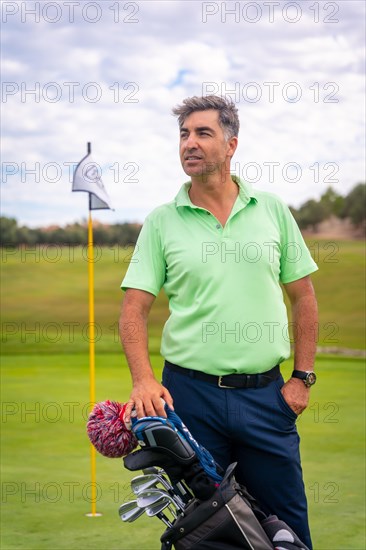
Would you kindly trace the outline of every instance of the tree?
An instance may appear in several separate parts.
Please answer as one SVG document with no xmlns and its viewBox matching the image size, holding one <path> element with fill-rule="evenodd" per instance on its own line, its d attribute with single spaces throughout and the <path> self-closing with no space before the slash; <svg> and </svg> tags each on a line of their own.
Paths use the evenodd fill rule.
<svg viewBox="0 0 366 550">
<path fill-rule="evenodd" d="M 17 222 L 15 218 L 8 218 L 2 216 L 0 219 L 0 229 L 1 227 L 0 236 L 0 246 L 16 246 L 18 243 L 18 227 Z"/>
<path fill-rule="evenodd" d="M 324 194 L 321 196 L 320 201 L 324 208 L 325 213 L 327 214 L 326 217 L 333 215 L 338 217 L 344 205 L 344 198 L 335 191 L 334 191 L 332 187 L 328 187 Z"/>
<path fill-rule="evenodd" d="M 296 216 L 296 220 L 300 228 L 303 229 L 307 228 L 311 226 L 315 232 L 318 224 L 322 221 L 328 217 L 328 211 L 325 205 L 321 201 L 317 202 L 316 200 L 311 199 L 303 204 L 297 212 Z"/>
<path fill-rule="evenodd" d="M 349 217 L 354 225 L 358 226 L 365 222 L 366 216 L 366 183 L 358 183 L 345 198 L 343 207 L 340 213 L 340 217 L 344 218 Z"/>
</svg>

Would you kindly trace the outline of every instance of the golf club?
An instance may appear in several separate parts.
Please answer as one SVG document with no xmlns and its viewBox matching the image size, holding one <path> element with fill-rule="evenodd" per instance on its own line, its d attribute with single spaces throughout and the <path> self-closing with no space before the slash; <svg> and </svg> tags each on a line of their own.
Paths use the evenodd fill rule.
<svg viewBox="0 0 366 550">
<path fill-rule="evenodd" d="M 131 480 L 131 488 L 134 494 L 138 495 L 142 492 L 154 487 L 160 483 L 160 477 L 156 474 L 144 474 L 146 475 L 137 476 Z"/>
<path fill-rule="evenodd" d="M 127 522 L 132 522 L 139 518 L 145 511 L 145 509 L 137 505 L 137 500 L 133 500 L 122 504 L 119 508 L 119 514 L 122 521 Z"/>
<path fill-rule="evenodd" d="M 163 512 L 164 509 L 169 508 L 169 510 L 173 515 L 176 520 L 176 516 L 169 507 L 170 503 L 168 499 L 162 498 L 160 501 L 151 506 L 146 508 L 145 510 L 148 517 L 152 517 L 156 516 L 162 521 L 163 521 L 166 526 L 172 527 L 173 525 L 167 516 Z"/>
<path fill-rule="evenodd" d="M 161 497 L 161 499 L 156 502 L 152 505 L 146 508 L 145 509 L 146 514 L 150 517 L 157 514 L 161 511 L 168 507 L 169 511 L 176 520 L 177 518 L 176 510 L 170 507 L 172 505 L 171 504 L 170 500 L 165 497 Z"/>
<path fill-rule="evenodd" d="M 159 471 L 155 469 L 155 473 L 149 473 L 133 478 L 131 482 L 131 487 L 133 491 L 137 496 L 151 488 L 156 487 L 160 483 L 167 491 L 170 495 L 175 501 L 176 505 L 180 508 L 181 511 L 184 511 L 185 505 L 180 495 L 175 491 L 173 487 L 169 482 L 163 475 L 164 471 L 163 470 Z"/>
<path fill-rule="evenodd" d="M 174 488 L 165 476 L 164 470 L 159 470 L 155 468 L 150 468 L 147 470 L 155 470 L 151 472 L 146 473 L 142 476 L 138 476 L 131 481 L 131 487 L 134 491 L 134 486 L 138 492 L 134 493 L 137 494 L 142 490 L 138 490 L 140 483 L 140 481 L 142 485 L 145 479 L 148 484 L 151 478 L 151 484 L 154 478 L 160 482 L 163 486 L 163 487 L 169 491 L 174 492 Z"/>
<path fill-rule="evenodd" d="M 156 489 L 152 489 L 138 495 L 137 500 L 137 505 L 144 509 L 153 505 L 159 501 L 162 498 L 168 499 L 169 501 L 174 507 L 178 512 L 183 512 L 184 508 L 176 499 L 163 490 Z"/>
<path fill-rule="evenodd" d="M 183 504 L 189 503 L 193 496 L 183 481 L 182 479 L 173 485 L 169 485 L 174 494 L 178 496 Z M 155 474 L 161 476 L 168 483 L 169 483 L 166 478 L 166 472 L 161 468 L 153 467 L 149 467 L 143 470 L 144 474 Z"/>
</svg>

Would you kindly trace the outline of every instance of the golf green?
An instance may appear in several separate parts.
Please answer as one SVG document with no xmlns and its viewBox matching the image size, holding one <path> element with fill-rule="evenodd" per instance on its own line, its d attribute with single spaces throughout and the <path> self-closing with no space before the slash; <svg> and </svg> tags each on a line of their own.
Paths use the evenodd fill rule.
<svg viewBox="0 0 366 550">
<path fill-rule="evenodd" d="M 165 526 L 156 518 L 141 517 L 134 523 L 122 523 L 118 516 L 118 505 L 133 498 L 128 481 L 135 475 L 124 469 L 121 460 L 97 456 L 97 511 L 104 514 L 100 517 L 86 517 L 91 510 L 90 448 L 85 428 L 89 407 L 88 355 L 84 354 L 48 355 L 19 355 L 4 357 L 2 363 L 2 484 L 1 549 L 6 550 L 15 549 L 56 550 L 60 549 L 81 550 L 107 548 L 113 550 L 159 550 L 159 538 Z M 319 357 L 317 362 L 318 384 L 313 388 L 310 408 L 298 419 L 298 427 L 302 440 L 302 460 L 315 550 L 363 550 L 365 538 L 364 523 L 364 436 L 365 430 L 363 361 L 359 359 L 329 358 Z M 131 387 L 129 373 L 123 354 L 102 354 L 97 356 L 96 375 L 96 399 L 126 401 Z M 158 378 L 162 362 L 160 356 L 152 356 Z M 283 367 L 284 376 L 289 374 L 291 365 L 289 360 Z"/>
</svg>

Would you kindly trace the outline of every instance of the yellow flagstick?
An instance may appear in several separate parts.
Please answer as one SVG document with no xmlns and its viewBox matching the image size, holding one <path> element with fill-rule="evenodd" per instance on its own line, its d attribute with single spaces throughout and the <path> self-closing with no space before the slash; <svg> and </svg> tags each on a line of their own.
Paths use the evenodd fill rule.
<svg viewBox="0 0 366 550">
<path fill-rule="evenodd" d="M 88 260 L 89 316 L 89 367 L 90 389 L 90 410 L 93 410 L 95 403 L 95 329 L 94 306 L 94 251 L 93 236 L 92 213 L 92 209 L 111 209 L 110 202 L 102 181 L 98 174 L 96 175 L 98 171 L 96 165 L 91 160 L 91 143 L 87 142 L 87 155 L 81 159 L 75 170 L 73 180 L 72 191 L 81 191 L 88 192 L 89 200 L 88 241 Z M 96 448 L 91 444 L 91 513 L 85 514 L 88 516 L 101 516 L 96 511 L 97 492 L 96 475 Z"/>
<path fill-rule="evenodd" d="M 91 211 L 91 195 L 89 192 L 89 208 L 88 231 L 88 252 L 87 256 L 88 260 L 88 273 L 89 295 L 89 368 L 90 390 L 90 402 L 91 410 L 93 409 L 95 402 L 95 327 L 94 304 L 94 257 L 93 234 L 93 229 Z M 91 444 L 90 448 L 91 456 L 91 513 L 86 514 L 87 516 L 92 517 L 101 516 L 102 514 L 96 512 L 96 452 L 95 447 Z M 88 143 L 88 152 L 90 155 L 90 143 Z"/>
</svg>

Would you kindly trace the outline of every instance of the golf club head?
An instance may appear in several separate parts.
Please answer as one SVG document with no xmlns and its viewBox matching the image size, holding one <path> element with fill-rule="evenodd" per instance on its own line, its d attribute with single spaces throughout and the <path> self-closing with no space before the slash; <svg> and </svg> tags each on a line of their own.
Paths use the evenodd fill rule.
<svg viewBox="0 0 366 550">
<path fill-rule="evenodd" d="M 154 504 L 158 501 L 163 497 L 167 498 L 172 500 L 168 493 L 161 489 L 150 489 L 138 495 L 136 500 L 138 506 L 142 508 L 146 508 Z"/>
<path fill-rule="evenodd" d="M 146 468 L 142 470 L 144 474 L 154 474 L 158 475 L 163 479 L 162 483 L 170 492 L 171 495 L 173 493 L 179 497 L 181 503 L 185 505 L 189 503 L 193 496 L 183 481 L 176 482 L 172 485 L 169 480 L 167 474 L 164 469 L 152 466 Z"/>
<path fill-rule="evenodd" d="M 172 505 L 174 512 L 174 516 L 177 513 L 184 513 L 184 507 L 181 503 L 176 497 L 172 496 L 164 490 L 156 489 L 152 489 L 140 494 L 137 498 L 137 504 L 143 508 L 149 508 L 159 503 L 161 499 L 167 500 Z"/>
<path fill-rule="evenodd" d="M 136 495 L 138 496 L 143 493 L 144 493 L 150 489 L 155 489 L 160 484 L 169 494 L 175 501 L 178 507 L 183 511 L 185 507 L 185 503 L 181 496 L 181 491 L 178 487 L 174 488 L 170 483 L 164 476 L 163 470 L 160 472 L 156 471 L 156 473 L 147 474 L 133 478 L 131 482 L 131 488 Z"/>
<path fill-rule="evenodd" d="M 163 511 L 164 509 L 169 508 L 169 511 L 176 520 L 177 516 L 175 512 L 176 511 L 171 508 L 170 507 L 171 503 L 169 499 L 165 497 L 161 497 L 161 499 L 154 504 L 144 509 L 148 517 L 152 517 L 157 515 Z"/>
<path fill-rule="evenodd" d="M 145 509 L 138 506 L 137 500 L 133 500 L 122 504 L 119 508 L 119 515 L 122 521 L 127 522 L 132 522 L 139 518 L 145 511 Z"/>
<path fill-rule="evenodd" d="M 147 508 L 146 507 L 146 512 L 149 517 L 158 517 L 168 528 L 173 527 L 173 523 L 170 520 L 163 512 L 163 510 L 169 508 L 169 511 L 172 513 L 172 512 L 169 507 L 170 502 L 163 499 L 160 503 L 157 503 L 151 507 Z M 176 518 L 175 514 L 171 514 L 173 515 L 174 519 L 176 519 Z"/>
<path fill-rule="evenodd" d="M 134 494 L 138 495 L 142 492 L 146 492 L 149 489 L 155 487 L 160 483 L 160 479 L 158 475 L 154 474 L 144 474 L 146 475 L 137 476 L 131 480 L 131 488 Z"/>
<path fill-rule="evenodd" d="M 151 476 L 155 476 L 160 482 L 164 487 L 164 488 L 169 490 L 173 490 L 173 486 L 172 485 L 167 478 L 164 470 L 155 468 L 150 468 L 143 471 L 146 477 L 147 478 Z M 134 479 L 138 480 L 139 478 L 143 478 L 144 476 L 138 476 Z M 132 483 L 131 481 L 131 485 L 132 487 Z"/>
<path fill-rule="evenodd" d="M 161 468 L 153 467 L 155 466 L 152 466 L 142 469 L 143 473 L 146 474 L 150 474 L 152 473 L 157 474 L 162 472 L 165 473 Z"/>
</svg>

